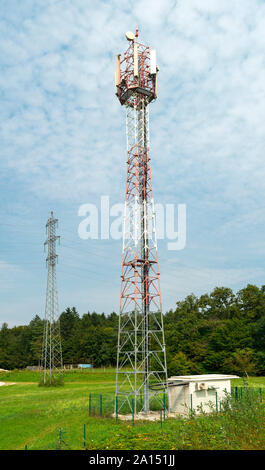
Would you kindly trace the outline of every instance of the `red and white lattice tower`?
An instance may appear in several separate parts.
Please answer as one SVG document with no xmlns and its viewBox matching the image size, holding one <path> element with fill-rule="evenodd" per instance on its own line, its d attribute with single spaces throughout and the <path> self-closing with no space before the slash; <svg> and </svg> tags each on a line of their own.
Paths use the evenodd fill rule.
<svg viewBox="0 0 265 470">
<path fill-rule="evenodd" d="M 167 393 L 167 370 L 160 286 L 160 276 L 158 263 L 154 205 L 150 161 L 149 134 L 149 103 L 157 98 L 157 74 L 156 53 L 148 46 L 138 43 L 138 29 L 135 35 L 129 32 L 125 35 L 130 44 L 123 56 L 118 55 L 116 59 L 116 93 L 120 103 L 126 107 L 127 161 L 127 177 L 124 216 L 122 266 L 116 380 L 116 412 L 130 409 L 135 415 L 139 412 L 149 412 L 153 407 L 154 402 L 164 400 Z"/>
</svg>

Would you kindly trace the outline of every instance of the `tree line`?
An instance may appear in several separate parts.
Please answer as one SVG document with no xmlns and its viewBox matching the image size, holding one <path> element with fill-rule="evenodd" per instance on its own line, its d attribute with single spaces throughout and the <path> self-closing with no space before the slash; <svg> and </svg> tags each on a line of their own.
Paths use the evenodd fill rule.
<svg viewBox="0 0 265 470">
<path fill-rule="evenodd" d="M 258 287 L 250 284 L 235 294 L 230 288 L 222 287 L 217 287 L 209 294 L 205 294 L 197 297 L 193 294 L 189 295 L 183 300 L 176 303 L 176 308 L 164 313 L 164 325 L 167 355 L 168 375 L 178 375 L 212 373 L 233 373 L 241 375 L 265 375 L 265 286 Z M 118 322 L 118 315 L 114 312 L 108 315 L 88 312 L 80 316 L 75 307 L 68 307 L 60 316 L 60 322 L 63 356 L 64 364 L 92 363 L 94 367 L 109 366 L 116 366 L 116 357 Z M 37 314 L 28 325 L 9 327 L 5 322 L 0 329 L 0 368 L 11 370 L 15 368 L 24 368 L 28 366 L 39 365 L 42 345 L 44 321 Z"/>
</svg>

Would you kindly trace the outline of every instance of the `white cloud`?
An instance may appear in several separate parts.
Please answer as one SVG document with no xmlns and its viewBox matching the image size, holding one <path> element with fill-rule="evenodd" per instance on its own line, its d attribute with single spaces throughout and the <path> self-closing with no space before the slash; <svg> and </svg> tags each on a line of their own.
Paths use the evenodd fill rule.
<svg viewBox="0 0 265 470">
<path fill-rule="evenodd" d="M 156 49 L 160 66 L 157 102 L 150 106 L 150 129 L 152 166 L 155 200 L 188 204 L 188 237 L 185 257 L 198 267 L 202 255 L 206 265 L 216 260 L 216 269 L 199 277 L 196 269 L 177 281 L 182 285 L 179 293 L 202 288 L 221 281 L 225 283 L 247 282 L 247 277 L 261 277 L 258 258 L 252 260 L 251 268 L 239 272 L 234 267 L 256 241 L 262 251 L 264 216 L 263 206 L 265 186 L 264 153 L 265 123 L 265 62 L 264 55 L 265 3 L 258 0 L 215 0 L 141 1 L 83 2 L 39 1 L 25 1 L 20 1 L 6 2 L 1 22 L 0 45 L 1 131 L 0 171 L 5 189 L 7 177 L 17 189 L 17 195 L 5 193 L 13 201 L 9 212 L 23 202 L 25 193 L 39 201 L 40 210 L 46 210 L 47 203 L 60 208 L 62 215 L 80 203 L 97 202 L 103 189 L 116 202 L 122 200 L 125 187 L 125 118 L 114 92 L 115 55 L 128 47 L 123 33 L 139 26 L 141 40 Z M 240 229 L 246 237 L 254 216 L 260 220 L 256 231 L 241 249 L 233 251 Z M 213 236 L 219 243 L 223 233 L 223 251 L 215 254 Z M 221 258 L 230 260 L 228 271 L 222 271 Z M 76 216 L 68 216 L 72 227 L 79 224 Z M 175 289 L 173 270 L 167 284 Z M 199 251 L 194 250 L 199 238 Z M 27 217 L 32 214 L 27 206 Z"/>
<path fill-rule="evenodd" d="M 69 198 L 63 188 L 74 184 L 76 197 L 84 197 L 89 181 L 93 193 L 102 180 L 110 192 L 114 190 L 106 172 L 111 171 L 117 181 L 122 173 L 121 166 L 124 162 L 124 133 L 122 112 L 114 95 L 113 76 L 115 53 L 127 46 L 123 37 L 123 25 L 138 20 L 142 39 L 147 38 L 156 47 L 162 64 L 160 76 L 160 100 L 151 113 L 151 142 L 155 149 L 154 159 L 159 155 L 159 147 L 167 148 L 166 158 L 178 165 L 185 165 L 186 158 L 191 158 L 196 166 L 208 165 L 207 172 L 212 178 L 216 172 L 224 174 L 228 184 L 239 186 L 245 168 L 256 173 L 264 190 L 259 164 L 262 153 L 264 133 L 263 126 L 264 119 L 265 69 L 263 54 L 264 36 L 262 31 L 265 21 L 259 13 L 265 10 L 258 2 L 222 2 L 202 1 L 135 2 L 131 14 L 125 10 L 125 2 L 118 9 L 118 3 L 99 3 L 99 9 L 79 2 L 64 6 L 59 2 L 25 20 L 16 34 L 12 31 L 2 42 L 2 50 L 8 50 L 8 67 L 0 80 L 6 97 L 6 114 L 2 132 L 9 159 L 9 164 L 21 177 L 30 179 L 31 189 L 58 198 Z M 164 117 L 164 131 L 155 115 L 157 109 L 167 111 Z M 228 168 L 231 164 L 238 168 L 239 160 L 242 171 L 236 174 Z M 183 155 L 183 159 L 175 159 L 175 149 Z M 50 185 L 43 183 L 48 175 Z M 237 188 L 244 194 L 245 188 Z"/>
</svg>

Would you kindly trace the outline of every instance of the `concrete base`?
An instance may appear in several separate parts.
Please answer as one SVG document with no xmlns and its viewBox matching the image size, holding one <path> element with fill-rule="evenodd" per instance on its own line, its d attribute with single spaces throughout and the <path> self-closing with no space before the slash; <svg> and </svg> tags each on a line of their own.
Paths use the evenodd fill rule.
<svg viewBox="0 0 265 470">
<path fill-rule="evenodd" d="M 161 416 L 160 411 L 150 411 L 149 413 L 145 413 L 141 412 L 134 416 L 134 420 L 137 421 L 159 421 L 161 420 Z M 123 414 L 119 414 L 117 419 L 124 421 L 132 421 L 132 414 L 128 414 L 124 415 Z M 179 414 L 175 413 L 166 413 L 166 418 L 176 418 L 180 416 Z M 116 418 L 116 414 L 112 414 L 112 418 Z M 162 412 L 162 418 L 164 421 L 164 416 Z"/>
</svg>

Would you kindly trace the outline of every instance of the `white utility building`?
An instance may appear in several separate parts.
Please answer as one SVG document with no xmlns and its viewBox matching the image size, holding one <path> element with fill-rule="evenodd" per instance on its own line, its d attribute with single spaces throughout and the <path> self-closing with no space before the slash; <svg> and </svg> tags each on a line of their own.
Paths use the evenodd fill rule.
<svg viewBox="0 0 265 470">
<path fill-rule="evenodd" d="M 204 375 L 174 376 L 168 379 L 169 389 L 169 412 L 174 412 L 181 415 L 188 415 L 192 412 L 200 413 L 201 409 L 205 412 L 210 412 L 213 410 L 220 411 L 221 403 L 231 391 L 231 379 L 238 379 L 239 377 L 235 375 L 211 374 Z"/>
</svg>

